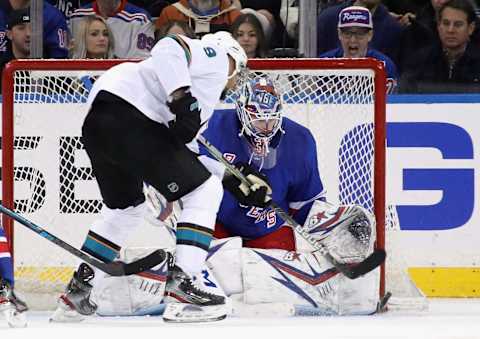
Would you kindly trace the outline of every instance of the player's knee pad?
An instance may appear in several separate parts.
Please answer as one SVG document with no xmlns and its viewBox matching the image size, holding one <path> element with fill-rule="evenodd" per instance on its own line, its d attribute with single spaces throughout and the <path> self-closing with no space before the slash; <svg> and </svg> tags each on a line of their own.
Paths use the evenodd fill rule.
<svg viewBox="0 0 480 339">
<path fill-rule="evenodd" d="M 214 175 L 211 175 L 203 184 L 190 193 L 182 197 L 183 209 L 179 217 L 178 223 L 190 223 L 213 229 L 216 217 L 223 195 L 223 188 L 220 179 Z"/>
</svg>

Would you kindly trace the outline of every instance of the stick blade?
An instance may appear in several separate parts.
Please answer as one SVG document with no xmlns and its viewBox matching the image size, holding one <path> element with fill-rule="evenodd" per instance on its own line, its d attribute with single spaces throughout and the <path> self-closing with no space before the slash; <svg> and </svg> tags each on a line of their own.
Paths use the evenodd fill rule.
<svg viewBox="0 0 480 339">
<path fill-rule="evenodd" d="M 366 259 L 359 263 L 354 265 L 347 265 L 343 264 L 338 266 L 337 267 L 342 273 L 350 279 L 355 279 L 362 276 L 380 266 L 385 260 L 386 256 L 386 252 L 382 249 L 376 249 L 373 253 L 369 255 Z"/>
<path fill-rule="evenodd" d="M 152 268 L 160 264 L 166 259 L 167 255 L 164 250 L 158 249 L 146 256 L 130 263 L 124 263 L 120 261 L 116 261 L 109 263 L 102 264 L 103 268 L 98 267 L 103 270 L 107 273 L 112 276 L 120 276 L 137 274 Z"/>
</svg>

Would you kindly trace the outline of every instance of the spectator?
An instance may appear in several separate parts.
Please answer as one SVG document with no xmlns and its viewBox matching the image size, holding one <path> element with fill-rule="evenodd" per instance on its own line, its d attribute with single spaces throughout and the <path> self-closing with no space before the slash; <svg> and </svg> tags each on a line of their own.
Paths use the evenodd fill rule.
<svg viewBox="0 0 480 339">
<path fill-rule="evenodd" d="M 297 35 L 290 37 L 287 33 L 283 19 L 289 23 L 294 20 L 295 10 L 291 7 L 288 8 L 288 18 L 286 18 L 286 12 L 283 12 L 284 17 L 282 19 L 280 11 L 282 7 L 287 7 L 288 3 L 281 0 L 241 0 L 242 8 L 243 8 L 241 12 L 244 14 L 250 13 L 255 14 L 261 23 L 267 40 L 272 48 L 284 48 L 286 47 L 291 48 L 295 47 L 295 40 L 297 40 Z M 290 6 L 293 6 L 297 0 L 290 1 Z"/>
<path fill-rule="evenodd" d="M 369 46 L 376 49 L 392 58 L 396 55 L 396 51 L 398 47 L 398 42 L 404 29 L 390 13 L 386 7 L 380 3 L 382 0 L 349 0 L 339 5 L 327 8 L 318 15 L 317 28 L 317 40 L 318 38 L 317 49 L 318 55 L 335 48 L 340 47 L 340 43 L 336 31 L 338 16 L 342 9 L 352 6 L 360 6 L 368 8 L 372 14 L 373 24 L 375 28 L 375 32 Z"/>
<path fill-rule="evenodd" d="M 254 14 L 241 14 L 235 21 L 232 26 L 231 31 L 233 36 L 240 44 L 249 58 L 265 58 L 267 49 L 266 42 L 263 30 L 260 23 Z"/>
<path fill-rule="evenodd" d="M 156 41 L 170 34 L 181 34 L 193 39 L 195 39 L 195 34 L 191 28 L 188 24 L 188 23 L 180 21 L 170 21 L 165 25 L 160 28 L 160 29 L 155 31 L 156 37 Z"/>
<path fill-rule="evenodd" d="M 108 59 L 115 58 L 113 51 L 114 51 L 114 41 L 113 36 L 106 22 L 102 17 L 94 16 L 88 16 L 79 21 L 76 33 L 72 40 L 73 48 L 71 51 L 71 59 L 83 59 L 87 58 L 92 59 Z"/>
<path fill-rule="evenodd" d="M 68 30 L 65 18 L 60 11 L 48 3 L 44 1 L 43 10 L 43 40 L 44 58 L 68 58 Z M 18 10 L 30 7 L 30 0 L 2 0 L 0 3 L 0 57 L 3 58 L 3 54 L 7 52 L 6 26 L 10 13 L 14 10 Z"/>
<path fill-rule="evenodd" d="M 397 56 L 395 58 L 398 62 L 400 73 L 407 67 L 406 62 L 411 59 L 411 55 L 417 53 L 419 49 L 431 44 L 438 40 L 437 23 L 437 16 L 439 8 L 448 0 L 428 0 L 428 3 L 423 6 L 420 10 L 416 12 L 415 17 L 411 20 L 411 24 L 406 28 L 402 37 L 399 43 L 400 45 Z"/>
<path fill-rule="evenodd" d="M 129 3 L 125 0 L 95 0 L 94 2 L 74 11 L 70 18 L 70 27 L 72 35 L 76 36 L 82 19 L 87 16 L 100 16 L 104 18 L 113 35 L 115 42 L 114 51 L 114 55 L 120 58 L 145 58 L 149 56 L 150 50 L 154 44 L 154 28 L 149 15 L 146 11 Z"/>
<path fill-rule="evenodd" d="M 219 31 L 229 31 L 231 26 L 234 21 L 240 14 L 239 9 L 233 4 L 231 0 L 180 0 L 165 8 L 155 22 L 156 28 L 159 29 L 170 21 L 181 21 L 188 22 L 189 26 L 194 30 L 195 34 L 199 37 L 207 33 L 213 33 Z"/>
<path fill-rule="evenodd" d="M 61 12 L 64 14 L 65 18 L 69 18 L 70 15 L 77 9 L 93 1 L 91 0 L 45 0 L 43 1 L 47 1 Z"/>
<path fill-rule="evenodd" d="M 338 36 L 342 47 L 332 50 L 320 55 L 321 58 L 362 58 L 369 57 L 384 61 L 387 73 L 387 89 L 390 94 L 395 89 L 398 77 L 396 67 L 392 60 L 387 56 L 376 50 L 368 47 L 369 42 L 371 41 L 374 34 L 373 29 L 372 17 L 370 11 L 364 7 L 352 6 L 343 9 L 340 13 L 338 19 Z"/>
<path fill-rule="evenodd" d="M 9 15 L 6 32 L 8 40 L 6 45 L 7 49 L 5 53 L 2 54 L 1 59 L 1 71 L 9 61 L 16 59 L 24 59 L 30 57 L 30 45 L 31 29 L 29 9 L 25 8 L 26 9 L 14 10 Z"/>
<path fill-rule="evenodd" d="M 437 27 L 439 39 L 410 57 L 407 63 L 407 68 L 402 76 L 401 87 L 402 92 L 429 93 L 480 92 L 480 47 L 469 39 L 474 31 L 476 15 L 472 3 L 468 0 L 449 0 L 438 10 L 438 22 Z"/>
</svg>

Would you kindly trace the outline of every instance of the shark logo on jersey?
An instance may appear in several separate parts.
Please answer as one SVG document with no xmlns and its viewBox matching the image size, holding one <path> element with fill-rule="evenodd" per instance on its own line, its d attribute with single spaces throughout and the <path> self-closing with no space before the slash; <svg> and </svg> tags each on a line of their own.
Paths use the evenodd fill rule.
<svg viewBox="0 0 480 339">
<path fill-rule="evenodd" d="M 307 283 L 312 286 L 316 287 L 317 292 L 323 297 L 333 290 L 332 289 L 328 281 L 328 280 L 338 274 L 338 271 L 333 267 L 322 272 L 317 272 L 310 263 L 308 263 L 311 273 L 303 271 L 295 267 L 258 251 L 253 251 L 258 255 L 266 262 L 272 266 L 284 279 L 273 277 L 271 278 L 300 296 L 315 307 L 319 306 L 316 301 L 294 282 L 290 277 L 295 278 Z"/>
</svg>

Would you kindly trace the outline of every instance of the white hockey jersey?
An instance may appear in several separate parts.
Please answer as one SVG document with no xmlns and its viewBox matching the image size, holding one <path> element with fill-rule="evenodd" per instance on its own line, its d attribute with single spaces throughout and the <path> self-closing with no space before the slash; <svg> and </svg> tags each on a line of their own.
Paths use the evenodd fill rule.
<svg viewBox="0 0 480 339">
<path fill-rule="evenodd" d="M 175 118 L 166 104 L 168 96 L 175 90 L 181 87 L 190 87 L 191 93 L 199 102 L 202 123 L 208 120 L 212 114 L 215 107 L 227 82 L 229 62 L 226 51 L 221 47 L 199 40 L 190 39 L 183 36 L 174 35 L 166 37 L 158 42 L 151 52 L 151 57 L 139 63 L 123 63 L 108 70 L 95 82 L 88 99 L 89 106 L 100 90 L 105 90 L 118 96 L 130 103 L 152 120 L 168 125 L 169 121 Z"/>
<path fill-rule="evenodd" d="M 154 26 L 149 15 L 146 11 L 123 0 L 116 14 L 107 18 L 106 21 L 113 35 L 114 41 L 114 55 L 118 58 L 147 58 L 154 44 Z M 74 11 L 69 18 L 69 26 L 72 36 L 75 36 L 75 32 L 78 28 L 81 21 L 84 17 L 94 15 L 100 15 L 95 1 L 85 6 Z"/>
</svg>

